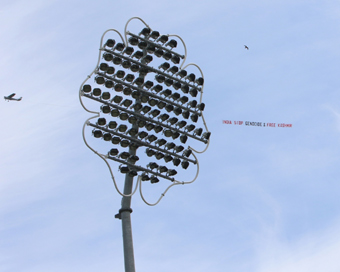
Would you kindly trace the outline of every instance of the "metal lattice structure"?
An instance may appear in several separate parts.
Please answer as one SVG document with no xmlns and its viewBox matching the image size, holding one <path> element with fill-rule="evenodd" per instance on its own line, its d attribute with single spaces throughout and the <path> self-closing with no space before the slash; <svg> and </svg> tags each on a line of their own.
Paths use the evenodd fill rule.
<svg viewBox="0 0 340 272">
<path fill-rule="evenodd" d="M 87 146 L 105 161 L 108 166 L 117 190 L 123 196 L 131 196 L 139 185 L 142 198 L 149 205 L 156 205 L 171 186 L 182 184 L 191 183 L 198 177 L 199 167 L 196 153 L 202 153 L 208 148 L 210 135 L 203 114 L 205 105 L 202 101 L 204 78 L 201 69 L 195 64 L 184 65 L 187 53 L 183 40 L 178 35 L 162 35 L 157 31 L 153 30 L 142 20 L 138 18 L 145 25 L 137 35 L 127 30 L 129 23 L 134 17 L 128 21 L 125 28 L 124 37 L 117 31 L 113 29 L 108 30 L 103 34 L 100 45 L 100 52 L 98 61 L 94 70 L 81 85 L 79 95 L 81 103 L 85 110 L 96 115 L 86 120 L 83 130 L 84 140 Z M 154 184 L 162 180 L 171 182 L 155 204 L 150 204 L 144 198 L 142 192 L 142 183 L 148 181 Z M 115 180 L 111 166 L 111 162 L 116 162 L 120 173 L 132 178 L 138 175 L 138 181 L 134 190 L 128 195 L 120 191 Z M 88 126 L 92 129 L 92 136 L 111 144 L 106 153 L 100 153 L 88 144 L 85 131 Z M 182 181 L 179 177 L 179 169 L 185 170 L 189 167 L 197 167 L 195 177 L 188 181 Z M 83 101 L 84 98 L 97 102 L 101 111 L 92 111 L 86 108 Z M 111 32 L 115 33 L 121 40 L 109 38 L 104 41 L 106 35 Z M 199 142 L 205 145 L 201 152 L 194 149 L 195 142 Z M 182 42 L 184 54 L 176 52 L 178 41 Z M 188 68 L 196 67 L 197 73 L 188 72 Z"/>
</svg>

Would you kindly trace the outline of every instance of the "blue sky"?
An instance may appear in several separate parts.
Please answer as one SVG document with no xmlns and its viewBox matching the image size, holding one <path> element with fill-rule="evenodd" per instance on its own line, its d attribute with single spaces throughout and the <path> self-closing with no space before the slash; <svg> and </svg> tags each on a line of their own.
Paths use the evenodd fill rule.
<svg viewBox="0 0 340 272">
<path fill-rule="evenodd" d="M 113 217 L 120 207 L 121 198 L 115 189 L 105 164 L 84 145 L 81 134 L 83 122 L 91 116 L 81 106 L 78 99 L 79 86 L 96 65 L 100 39 L 105 29 L 114 28 L 122 33 L 128 19 L 137 15 L 163 34 L 176 34 L 182 37 L 188 49 L 187 62 L 197 63 L 204 72 L 205 80 L 203 100 L 206 104 L 205 118 L 212 134 L 209 149 L 199 156 L 200 175 L 192 185 L 173 187 L 156 207 L 147 206 L 136 193 L 132 201 L 132 218 L 136 271 L 242 271 L 338 272 L 340 268 L 338 257 L 340 246 L 339 164 L 340 160 L 339 51 L 340 2 L 336 1 L 191 1 L 68 1 L 2 1 L 0 12 L 1 92 L 3 96 L 14 92 L 23 97 L 21 102 L 2 102 L 0 110 L 3 127 L 0 144 L 0 271 L 124 271 L 121 231 L 121 222 Z M 251 121 L 294 124 L 292 128 L 238 126 L 222 124 L 222 120 Z M 157 198 L 151 188 L 150 199 Z"/>
</svg>

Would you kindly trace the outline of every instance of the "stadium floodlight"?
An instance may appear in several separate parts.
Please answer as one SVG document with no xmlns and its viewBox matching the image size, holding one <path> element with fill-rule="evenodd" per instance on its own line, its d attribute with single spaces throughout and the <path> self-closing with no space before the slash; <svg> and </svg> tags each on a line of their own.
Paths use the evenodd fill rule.
<svg viewBox="0 0 340 272">
<path fill-rule="evenodd" d="M 153 29 L 139 18 L 134 17 L 127 22 L 124 35 L 115 30 L 110 29 L 103 34 L 101 42 L 99 60 L 94 70 L 81 85 L 79 95 L 82 106 L 90 113 L 96 113 L 96 118 L 92 117 L 85 122 L 83 129 L 83 138 L 87 146 L 105 161 L 110 170 L 113 181 L 118 192 L 122 197 L 122 206 L 115 218 L 122 219 L 125 267 L 125 272 L 135 272 L 132 242 L 131 223 L 131 198 L 138 187 L 143 200 L 150 205 L 156 205 L 162 198 L 171 186 L 192 183 L 198 176 L 198 162 L 196 154 L 205 152 L 210 141 L 210 134 L 203 116 L 205 105 L 202 101 L 204 78 L 201 69 L 195 64 L 184 65 L 187 55 L 187 50 L 182 38 L 176 35 L 165 35 Z M 165 186 L 165 190 L 156 203 L 148 203 L 143 196 L 142 184 L 146 183 L 150 186 Z M 86 127 L 91 127 L 92 137 L 103 142 L 97 146 L 105 151 L 99 151 L 89 145 L 85 133 Z M 136 32 L 128 31 L 129 22 L 133 19 L 138 19 L 145 25 Z M 183 181 L 180 177 L 188 169 L 196 173 L 193 180 Z M 125 175 L 124 191 L 120 190 L 114 175 Z M 84 98 L 94 101 L 90 105 L 98 104 L 98 110 L 88 110 L 83 103 Z M 193 148 L 196 144 L 204 146 L 203 151 L 197 151 Z M 138 177 L 134 190 L 134 179 Z M 105 37 L 111 33 L 117 36 Z M 116 164 L 115 169 L 111 167 Z"/>
</svg>

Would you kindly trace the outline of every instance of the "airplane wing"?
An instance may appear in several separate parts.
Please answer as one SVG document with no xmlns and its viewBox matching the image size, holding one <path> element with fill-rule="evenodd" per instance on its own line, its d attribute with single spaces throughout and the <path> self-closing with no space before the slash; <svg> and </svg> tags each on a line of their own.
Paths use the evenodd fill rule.
<svg viewBox="0 0 340 272">
<path fill-rule="evenodd" d="M 15 95 L 15 93 L 12 93 L 12 94 L 7 97 L 9 98 L 13 98 Z"/>
</svg>

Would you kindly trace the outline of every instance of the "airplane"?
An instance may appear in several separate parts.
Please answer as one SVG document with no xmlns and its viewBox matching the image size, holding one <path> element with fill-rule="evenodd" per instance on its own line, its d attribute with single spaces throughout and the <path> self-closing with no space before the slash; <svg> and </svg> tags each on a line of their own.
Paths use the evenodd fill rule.
<svg viewBox="0 0 340 272">
<path fill-rule="evenodd" d="M 244 45 L 245 49 L 249 50 L 249 47 L 246 45 Z"/>
<path fill-rule="evenodd" d="M 3 98 L 9 102 L 9 100 L 16 101 L 21 101 L 22 97 L 18 98 L 13 98 L 15 95 L 15 93 L 13 93 L 7 96 L 3 96 L 5 97 Z"/>
</svg>

